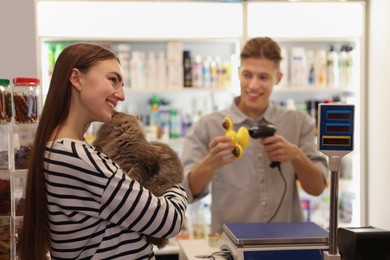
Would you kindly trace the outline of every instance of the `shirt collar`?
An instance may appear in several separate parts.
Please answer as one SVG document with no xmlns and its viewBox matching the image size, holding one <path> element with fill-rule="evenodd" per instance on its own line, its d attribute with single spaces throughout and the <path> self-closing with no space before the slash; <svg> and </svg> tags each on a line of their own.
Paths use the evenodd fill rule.
<svg viewBox="0 0 390 260">
<path fill-rule="evenodd" d="M 241 111 L 239 109 L 237 105 L 241 97 L 242 96 L 238 96 L 236 97 L 235 97 L 231 105 L 231 109 L 232 113 L 231 119 L 234 124 L 241 124 L 245 122 L 245 121 L 252 122 L 254 121 L 248 117 Z M 276 109 L 275 105 L 271 102 L 270 102 L 264 113 L 261 117 L 257 118 L 255 122 L 258 123 L 263 120 L 268 121 L 266 122 L 272 123 L 272 121 L 271 121 L 274 116 L 276 111 L 274 110 Z"/>
</svg>

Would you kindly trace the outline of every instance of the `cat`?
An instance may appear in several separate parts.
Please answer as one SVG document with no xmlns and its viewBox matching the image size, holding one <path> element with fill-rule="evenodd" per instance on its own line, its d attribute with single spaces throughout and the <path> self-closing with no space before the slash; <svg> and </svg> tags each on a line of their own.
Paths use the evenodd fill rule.
<svg viewBox="0 0 390 260">
<path fill-rule="evenodd" d="M 156 141 L 147 141 L 137 116 L 115 111 L 110 122 L 102 124 L 96 133 L 96 136 L 93 145 L 98 151 L 102 152 L 119 165 L 123 172 L 133 179 L 137 181 L 156 196 L 162 196 L 164 192 L 175 184 L 181 183 L 183 179 L 183 167 L 179 158 L 176 152 L 166 144 Z M 155 244 L 160 249 L 164 247 L 168 244 L 168 239 L 147 236 L 148 242 Z"/>
</svg>

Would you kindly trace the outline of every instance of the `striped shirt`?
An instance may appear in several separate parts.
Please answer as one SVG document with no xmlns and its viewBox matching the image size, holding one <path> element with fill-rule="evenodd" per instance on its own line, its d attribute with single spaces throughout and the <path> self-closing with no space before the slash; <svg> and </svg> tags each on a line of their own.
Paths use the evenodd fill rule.
<svg viewBox="0 0 390 260">
<path fill-rule="evenodd" d="M 156 197 L 122 172 L 120 168 L 104 154 L 97 151 L 89 144 L 83 141 L 67 139 L 61 139 L 47 144 L 44 167 L 44 173 L 46 185 L 50 234 L 50 252 L 52 259 L 154 259 L 153 246 L 147 243 L 145 235 L 151 235 L 158 238 L 171 238 L 178 234 L 182 226 L 187 203 L 186 193 L 181 186 L 175 186 L 167 191 L 162 197 Z"/>
</svg>

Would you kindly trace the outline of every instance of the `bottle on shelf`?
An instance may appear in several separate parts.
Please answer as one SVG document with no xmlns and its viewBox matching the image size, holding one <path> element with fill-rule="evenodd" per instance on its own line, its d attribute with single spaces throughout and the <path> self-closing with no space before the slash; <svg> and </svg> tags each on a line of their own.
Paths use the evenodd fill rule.
<svg viewBox="0 0 390 260">
<path fill-rule="evenodd" d="M 165 53 L 161 51 L 159 52 L 158 53 L 157 63 L 156 80 L 156 88 L 159 89 L 163 89 L 167 88 L 167 78 L 166 74 L 167 74 L 166 64 Z"/>
<path fill-rule="evenodd" d="M 315 76 L 316 78 L 315 63 L 314 50 L 308 49 L 310 50 L 306 50 L 307 68 L 306 76 L 307 74 L 307 86 L 312 87 L 316 86 L 315 85 Z"/>
<path fill-rule="evenodd" d="M 170 111 L 170 138 L 173 139 L 177 139 L 181 137 L 181 118 L 180 114 L 176 108 L 171 108 Z"/>
<path fill-rule="evenodd" d="M 224 88 L 225 86 L 226 69 L 225 70 L 224 64 L 219 56 L 217 56 L 215 57 L 216 69 L 216 78 L 217 76 L 216 83 L 216 87 L 220 88 Z"/>
<path fill-rule="evenodd" d="M 297 87 L 301 87 L 306 86 L 307 78 L 306 60 L 305 49 L 302 47 L 300 47 L 296 46 L 298 47 L 293 47 L 291 53 L 291 67 L 290 82 L 292 86 Z"/>
<path fill-rule="evenodd" d="M 353 76 L 352 71 L 353 73 L 353 63 L 354 65 L 353 56 L 354 58 L 353 51 L 353 47 L 349 45 L 347 45 L 346 50 L 347 54 L 346 63 L 346 70 L 345 81 L 346 87 L 350 87 L 352 84 Z"/>
<path fill-rule="evenodd" d="M 206 88 L 210 88 L 211 86 L 211 80 L 210 65 L 211 57 L 209 56 L 203 61 L 202 72 L 202 79 L 203 79 L 202 83 L 202 87 Z"/>
<path fill-rule="evenodd" d="M 145 53 L 140 51 L 133 51 L 132 54 L 130 62 L 130 84 L 131 88 L 136 89 L 144 89 L 145 87 L 145 66 L 146 68 L 145 61 Z"/>
<path fill-rule="evenodd" d="M 224 72 L 224 80 L 223 87 L 226 88 L 231 86 L 232 84 L 232 62 L 229 60 L 227 60 L 223 62 Z"/>
<path fill-rule="evenodd" d="M 148 52 L 146 63 L 145 77 L 146 81 L 145 86 L 146 84 L 146 88 L 152 89 L 156 88 L 157 82 L 156 77 L 157 79 L 157 74 L 156 76 L 157 70 L 157 64 L 154 52 Z"/>
<path fill-rule="evenodd" d="M 122 69 L 123 77 L 123 82 L 125 87 L 130 87 L 130 45 L 126 44 L 118 44 L 118 57 L 120 61 Z"/>
<path fill-rule="evenodd" d="M 168 141 L 170 137 L 170 130 L 169 132 L 170 126 L 170 109 L 168 105 L 161 105 L 159 111 L 159 120 L 161 132 L 160 139 L 164 141 Z"/>
<path fill-rule="evenodd" d="M 202 69 L 202 59 L 200 55 L 196 55 L 195 58 L 192 63 L 192 76 L 193 86 L 198 88 L 202 87 L 202 78 L 203 74 Z"/>
<path fill-rule="evenodd" d="M 218 86 L 218 84 L 217 63 L 215 59 L 211 58 L 210 61 L 210 87 L 213 88 L 217 88 Z"/>
<path fill-rule="evenodd" d="M 130 84 L 129 86 L 134 89 L 140 88 L 139 87 L 139 72 L 138 74 L 139 69 L 138 69 L 140 62 L 139 52 L 138 51 L 134 51 L 131 53 L 130 68 Z"/>
<path fill-rule="evenodd" d="M 314 68 L 316 73 L 315 82 L 316 87 L 323 88 L 325 88 L 327 83 L 327 57 L 326 50 L 322 49 L 320 49 L 315 51 L 315 66 Z"/>
<path fill-rule="evenodd" d="M 279 88 L 283 88 L 288 86 L 289 73 L 288 62 L 289 61 L 288 54 L 286 48 L 282 47 L 281 48 L 281 53 L 282 59 L 280 63 L 280 71 L 283 75 L 281 80 L 276 86 Z"/>
<path fill-rule="evenodd" d="M 183 83 L 184 87 L 192 87 L 193 85 L 192 79 L 192 75 L 191 56 L 191 52 L 187 50 L 184 50 L 183 53 Z"/>
<path fill-rule="evenodd" d="M 207 217 L 205 209 L 205 204 L 201 201 L 199 201 L 191 205 L 192 220 L 193 226 L 193 238 L 196 239 L 206 239 L 207 235 L 208 235 L 207 224 Z"/>
<path fill-rule="evenodd" d="M 139 59 L 140 63 L 138 65 L 138 86 L 139 89 L 145 89 L 146 87 L 146 56 L 145 52 L 141 52 L 143 51 L 139 52 Z"/>
<path fill-rule="evenodd" d="M 155 140 L 159 138 L 161 134 L 160 123 L 160 99 L 158 95 L 154 94 L 150 99 L 149 102 L 149 109 L 148 120 L 147 125 L 145 130 L 145 134 L 148 140 Z"/>
<path fill-rule="evenodd" d="M 169 88 L 179 88 L 179 89 L 183 87 L 184 80 L 183 77 L 183 44 L 180 42 L 168 42 L 167 45 L 167 80 Z"/>
<path fill-rule="evenodd" d="M 353 48 L 351 46 L 347 45 L 342 45 L 340 50 L 339 65 L 339 73 L 340 87 L 341 87 L 345 88 L 350 86 L 352 77 L 352 57 L 351 52 Z"/>
<path fill-rule="evenodd" d="M 331 45 L 327 56 L 327 86 L 330 88 L 334 88 L 339 87 L 339 55 L 335 50 L 333 45 Z"/>
</svg>

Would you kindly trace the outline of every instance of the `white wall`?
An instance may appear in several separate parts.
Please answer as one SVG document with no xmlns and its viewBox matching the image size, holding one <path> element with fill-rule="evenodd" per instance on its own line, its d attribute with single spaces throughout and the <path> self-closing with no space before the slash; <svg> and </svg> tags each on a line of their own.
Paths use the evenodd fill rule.
<svg viewBox="0 0 390 260">
<path fill-rule="evenodd" d="M 367 153 L 368 157 L 368 224 L 374 226 L 390 230 L 390 138 L 389 134 L 390 128 L 390 31 L 390 1 L 386 0 L 371 0 L 369 3 L 369 25 L 368 29 L 369 33 L 368 38 L 368 83 L 367 87 L 368 91 L 368 149 Z"/>
<path fill-rule="evenodd" d="M 6 78 L 11 80 L 15 77 L 38 77 L 37 64 L 36 30 L 35 21 L 35 0 L 0 0 L 0 7 L 1 12 L 0 19 L 0 32 L 1 36 L 0 43 L 0 78 Z"/>
</svg>

